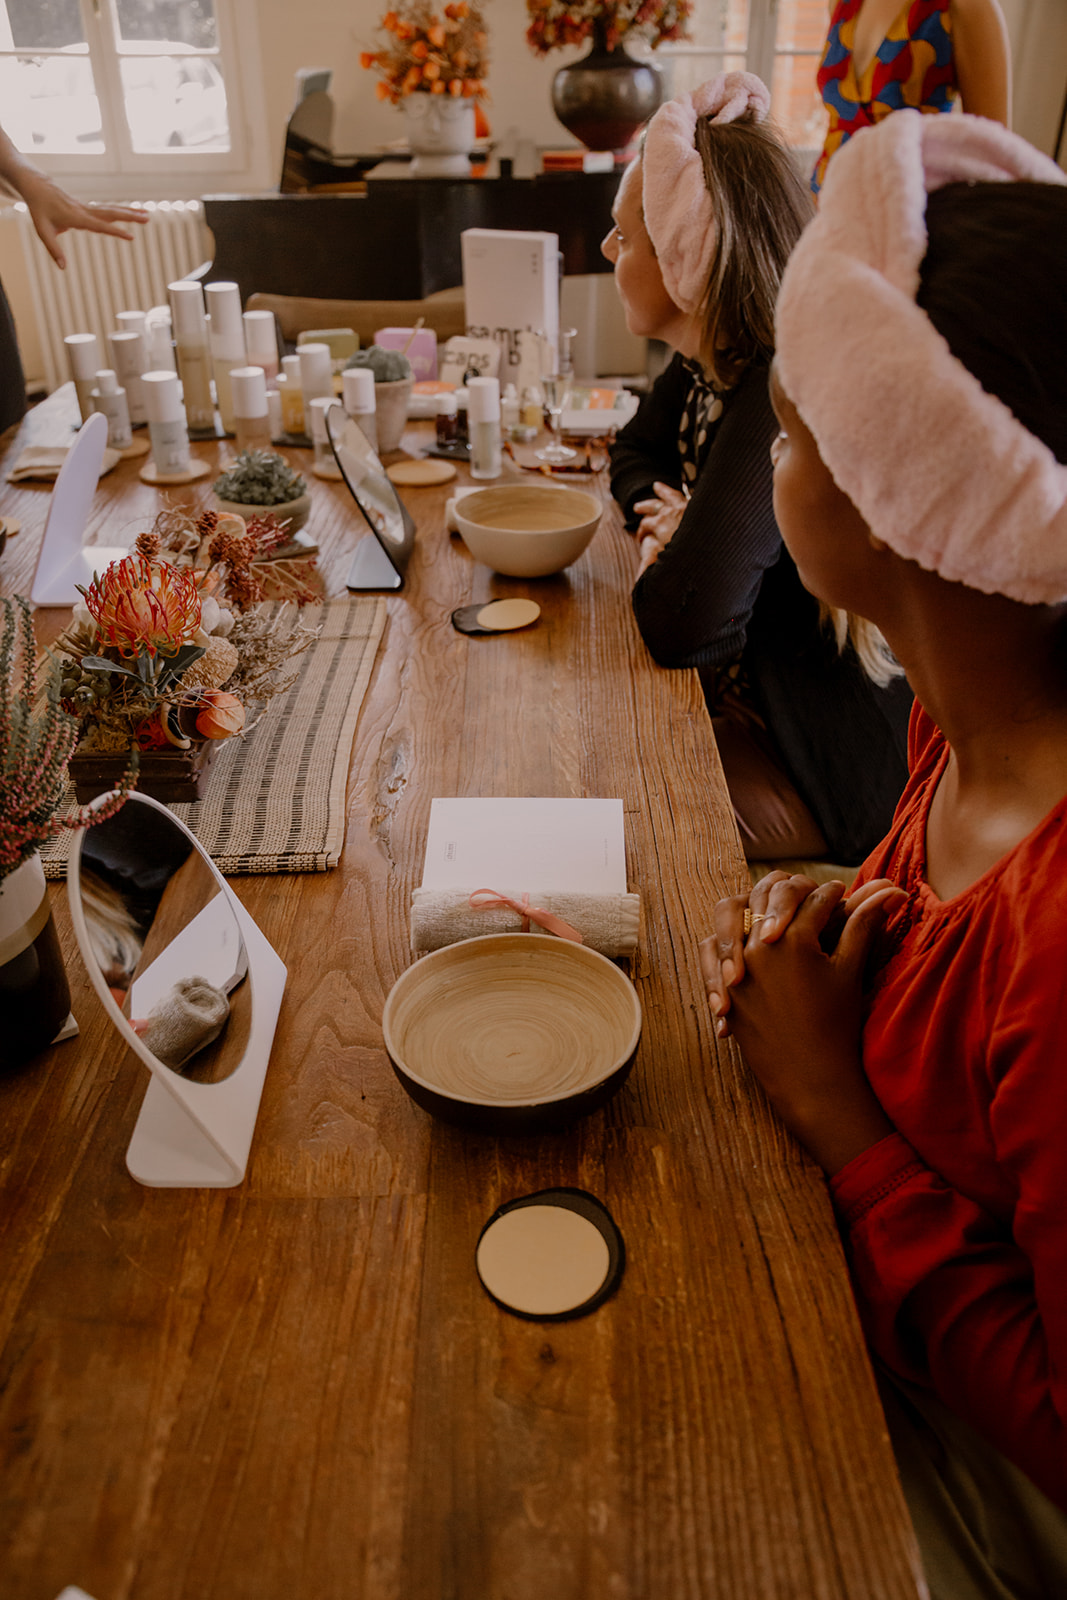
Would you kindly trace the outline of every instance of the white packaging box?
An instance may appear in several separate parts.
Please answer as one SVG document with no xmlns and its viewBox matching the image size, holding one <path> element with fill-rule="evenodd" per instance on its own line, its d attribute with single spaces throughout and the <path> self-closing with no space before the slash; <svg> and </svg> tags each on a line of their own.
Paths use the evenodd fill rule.
<svg viewBox="0 0 1067 1600">
<path fill-rule="evenodd" d="M 500 380 L 502 389 L 508 381 L 516 381 L 520 359 L 519 334 L 525 330 L 545 334 L 554 354 L 558 347 L 559 315 L 559 241 L 555 233 L 473 228 L 461 234 L 463 281 L 466 301 L 467 333 L 477 337 L 493 337 L 501 346 Z"/>
</svg>

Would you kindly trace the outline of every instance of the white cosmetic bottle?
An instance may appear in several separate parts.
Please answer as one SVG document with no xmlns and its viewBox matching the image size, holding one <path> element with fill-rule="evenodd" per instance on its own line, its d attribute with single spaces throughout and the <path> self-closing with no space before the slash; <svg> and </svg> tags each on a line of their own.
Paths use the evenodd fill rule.
<svg viewBox="0 0 1067 1600">
<path fill-rule="evenodd" d="M 133 330 L 117 332 L 109 335 L 108 340 L 112 356 L 112 365 L 120 386 L 125 390 L 131 424 L 136 427 L 147 421 L 141 377 L 147 366 L 143 334 Z"/>
<path fill-rule="evenodd" d="M 92 332 L 68 335 L 64 339 L 76 392 L 81 422 L 85 422 L 93 411 L 92 391 L 95 385 L 96 374 L 102 365 L 97 337 Z"/>
<path fill-rule="evenodd" d="M 473 478 L 481 480 L 495 479 L 501 475 L 502 465 L 500 419 L 500 393 L 498 379 L 489 377 L 469 378 L 467 385 L 469 396 L 470 471 Z"/>
<path fill-rule="evenodd" d="M 181 280 L 168 285 L 176 350 L 178 373 L 182 384 L 184 404 L 188 427 L 198 432 L 214 432 L 215 424 L 214 409 L 211 392 L 211 368 L 203 290 L 199 281 Z"/>
<path fill-rule="evenodd" d="M 230 435 L 235 430 L 230 375 L 233 369 L 247 365 L 239 287 L 233 282 L 207 283 L 204 291 L 209 317 L 209 338 L 218 410 L 225 431 Z"/>
<path fill-rule="evenodd" d="M 270 451 L 272 447 L 272 435 L 265 375 L 261 367 L 249 365 L 231 370 L 230 379 L 234 410 L 234 435 L 237 453 L 256 450 Z"/>
<path fill-rule="evenodd" d="M 309 343 L 296 347 L 300 365 L 300 379 L 305 413 L 313 400 L 320 398 L 334 399 L 332 355 L 329 346 L 324 343 Z"/>
<path fill-rule="evenodd" d="M 142 379 L 154 464 L 158 474 L 165 477 L 189 473 L 191 466 L 188 432 L 176 373 L 163 370 L 144 373 Z"/>
<path fill-rule="evenodd" d="M 373 371 L 367 368 L 349 368 L 342 372 L 343 409 L 359 426 L 371 447 L 376 453 L 378 448 L 377 431 L 375 382 Z"/>
<path fill-rule="evenodd" d="M 243 316 L 246 356 L 248 364 L 263 368 L 267 389 L 275 388 L 279 370 L 279 354 L 274 313 L 264 310 L 245 311 Z"/>
<path fill-rule="evenodd" d="M 95 409 L 106 417 L 108 424 L 108 447 L 121 452 L 132 445 L 133 437 L 126 392 L 119 384 L 116 374 L 112 369 L 102 369 L 96 373 L 96 387 L 91 391 Z"/>
</svg>

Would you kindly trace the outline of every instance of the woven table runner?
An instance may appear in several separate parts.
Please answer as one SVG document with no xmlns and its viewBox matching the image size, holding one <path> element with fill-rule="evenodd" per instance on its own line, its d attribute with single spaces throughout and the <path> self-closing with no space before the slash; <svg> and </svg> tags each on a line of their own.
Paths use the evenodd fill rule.
<svg viewBox="0 0 1067 1600">
<path fill-rule="evenodd" d="M 348 597 L 322 607 L 322 636 L 299 658 L 300 676 L 287 692 L 272 700 L 249 738 L 227 740 L 214 759 L 203 799 L 169 807 L 190 829 L 224 874 L 326 871 L 336 865 L 344 839 L 346 788 L 354 732 L 385 622 L 386 606 L 381 597 Z M 65 830 L 40 848 L 46 878 L 64 878 L 73 835 Z M 68 810 L 76 808 L 72 788 L 66 797 Z"/>
</svg>

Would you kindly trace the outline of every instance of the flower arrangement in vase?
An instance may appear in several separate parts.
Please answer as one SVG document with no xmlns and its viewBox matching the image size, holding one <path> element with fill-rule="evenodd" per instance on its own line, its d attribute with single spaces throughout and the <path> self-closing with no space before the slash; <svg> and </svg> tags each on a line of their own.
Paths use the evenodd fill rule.
<svg viewBox="0 0 1067 1600">
<path fill-rule="evenodd" d="M 488 36 L 477 0 L 452 0 L 439 12 L 429 0 L 407 0 L 383 15 L 379 27 L 385 37 L 379 50 L 361 52 L 361 67 L 378 72 L 377 98 L 404 107 L 413 159 L 410 170 L 414 176 L 462 176 L 470 173 L 468 155 L 474 143 L 476 130 L 475 105 L 486 97 L 487 48 Z"/>
<path fill-rule="evenodd" d="M 569 131 L 591 150 L 625 151 L 637 132 L 662 102 L 662 82 L 657 67 L 630 57 L 623 46 L 632 37 L 655 48 L 660 44 L 684 38 L 693 0 L 527 0 L 527 43 L 538 55 L 591 40 L 591 49 L 585 57 L 558 70 L 553 80 L 552 101 L 556 116 Z"/>
<path fill-rule="evenodd" d="M 297 673 L 287 665 L 319 636 L 299 619 L 300 608 L 319 597 L 312 583 L 314 560 L 266 560 L 289 539 L 287 526 L 270 513 L 245 520 L 233 514 L 177 507 L 161 512 L 152 530 L 139 536 L 133 554 L 113 563 L 84 590 L 71 625 L 57 641 L 63 708 L 76 719 L 82 736 L 70 769 L 79 801 L 112 786 L 111 775 L 128 761 L 131 749 L 140 755 L 140 788 L 164 801 L 196 799 L 201 792 L 210 756 L 222 740 L 249 732 L 248 713 L 291 685 Z M 267 571 L 272 595 L 292 603 L 275 616 L 265 607 Z"/>
<path fill-rule="evenodd" d="M 78 733 L 77 721 L 61 706 L 58 662 L 50 662 L 42 677 L 39 670 L 31 612 L 26 600 L 0 598 L 0 1069 L 22 1065 L 55 1039 L 70 1011 L 70 995 L 38 850 L 60 825 L 56 819 Z M 65 821 L 66 826 L 87 826 L 112 814 L 123 803 L 124 791 L 97 812 L 85 809 Z M 127 790 L 134 774 L 129 769 L 119 788 Z"/>
</svg>

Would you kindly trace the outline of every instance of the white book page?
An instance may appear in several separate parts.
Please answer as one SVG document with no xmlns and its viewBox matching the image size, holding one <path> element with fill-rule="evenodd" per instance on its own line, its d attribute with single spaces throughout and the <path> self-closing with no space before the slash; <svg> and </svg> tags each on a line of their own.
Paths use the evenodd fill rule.
<svg viewBox="0 0 1067 1600">
<path fill-rule="evenodd" d="M 435 890 L 491 888 L 514 896 L 531 890 L 611 895 L 627 893 L 622 799 L 490 798 L 436 798 L 432 800 L 422 887 Z"/>
</svg>

